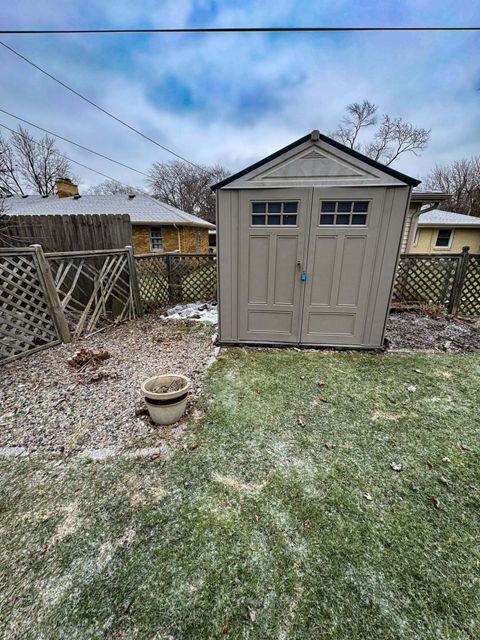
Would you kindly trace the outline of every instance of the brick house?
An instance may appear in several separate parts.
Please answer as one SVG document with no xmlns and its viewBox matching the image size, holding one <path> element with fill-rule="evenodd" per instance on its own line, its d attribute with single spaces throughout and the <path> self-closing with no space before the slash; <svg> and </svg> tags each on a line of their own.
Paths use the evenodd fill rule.
<svg viewBox="0 0 480 640">
<path fill-rule="evenodd" d="M 214 225 L 194 215 L 184 212 L 144 194 L 80 195 L 77 186 L 67 179 L 63 179 L 56 182 L 56 194 L 46 197 L 38 195 L 20 196 L 12 196 L 6 199 L 8 214 L 14 216 L 96 214 L 129 214 L 132 227 L 132 245 L 135 254 L 165 253 L 170 252 L 193 253 L 209 253 L 209 240 L 208 231 L 216 229 Z"/>
</svg>

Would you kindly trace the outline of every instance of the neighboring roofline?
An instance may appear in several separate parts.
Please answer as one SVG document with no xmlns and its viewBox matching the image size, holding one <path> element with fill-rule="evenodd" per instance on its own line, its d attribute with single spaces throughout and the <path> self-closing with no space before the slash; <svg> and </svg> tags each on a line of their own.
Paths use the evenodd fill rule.
<svg viewBox="0 0 480 640">
<path fill-rule="evenodd" d="M 417 226 L 425 228 L 433 228 L 442 227 L 453 228 L 453 227 L 457 228 L 476 229 L 480 229 L 480 219 L 478 223 L 454 222 L 424 222 L 418 221 Z"/>
<path fill-rule="evenodd" d="M 451 197 L 452 194 L 443 192 L 427 191 L 412 191 L 411 197 L 411 201 L 419 202 L 439 202 L 447 200 Z"/>
<path fill-rule="evenodd" d="M 133 221 L 130 217 L 131 226 L 143 226 L 147 225 L 158 226 L 191 226 L 210 229 L 216 229 L 215 225 L 206 221 L 200 223 L 189 221 L 176 222 L 170 221 L 147 220 L 137 221 L 138 220 Z M 105 215 L 110 215 L 108 214 L 102 214 Z"/>
<path fill-rule="evenodd" d="M 328 144 L 353 157 L 411 186 L 418 186 L 421 181 L 401 173 L 374 160 L 320 133 L 319 139 Z M 312 134 L 310 133 L 259 161 L 209 187 L 214 191 L 223 187 L 237 179 L 277 158 L 289 151 L 312 139 Z"/>
</svg>

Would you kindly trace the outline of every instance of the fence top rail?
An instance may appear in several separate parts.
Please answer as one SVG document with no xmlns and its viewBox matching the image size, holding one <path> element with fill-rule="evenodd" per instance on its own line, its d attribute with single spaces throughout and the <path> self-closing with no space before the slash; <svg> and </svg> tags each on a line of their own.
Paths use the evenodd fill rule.
<svg viewBox="0 0 480 640">
<path fill-rule="evenodd" d="M 182 258 L 183 257 L 207 257 L 211 259 L 216 258 L 215 254 L 209 253 L 188 253 L 168 252 L 159 253 L 135 254 L 133 258 L 148 258 L 169 257 L 169 256 Z"/>
<path fill-rule="evenodd" d="M 401 258 L 425 259 L 444 260 L 444 259 L 451 260 L 461 258 L 464 254 L 460 253 L 441 255 L 443 254 L 421 253 L 402 253 Z M 468 255 L 474 255 L 473 253 Z"/>
<path fill-rule="evenodd" d="M 6 248 L 0 248 L 0 255 L 12 255 L 31 254 L 35 253 L 35 248 L 31 247 L 10 247 Z"/>
<path fill-rule="evenodd" d="M 112 249 L 108 250 L 89 250 L 81 251 L 59 252 L 47 252 L 44 254 L 47 259 L 63 258 L 74 257 L 96 257 L 104 255 L 115 255 L 128 253 L 128 249 Z"/>
</svg>

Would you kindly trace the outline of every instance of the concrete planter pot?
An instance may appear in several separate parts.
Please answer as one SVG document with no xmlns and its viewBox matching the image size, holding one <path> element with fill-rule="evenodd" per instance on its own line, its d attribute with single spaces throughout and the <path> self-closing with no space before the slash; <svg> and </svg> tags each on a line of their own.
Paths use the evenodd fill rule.
<svg viewBox="0 0 480 640">
<path fill-rule="evenodd" d="M 185 376 L 178 374 L 169 374 L 165 375 L 154 376 L 146 380 L 142 385 L 142 390 L 145 402 L 151 418 L 156 424 L 165 425 L 176 423 L 181 418 L 185 411 L 188 393 L 191 386 L 191 381 Z M 160 392 L 155 390 L 162 387 L 168 387 L 176 382 L 178 383 L 179 388 L 172 391 Z"/>
</svg>

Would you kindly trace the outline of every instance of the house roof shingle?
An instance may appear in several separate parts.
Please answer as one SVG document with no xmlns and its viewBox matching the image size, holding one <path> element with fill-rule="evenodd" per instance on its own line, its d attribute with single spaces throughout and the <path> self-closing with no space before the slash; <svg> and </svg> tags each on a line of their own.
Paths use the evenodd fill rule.
<svg viewBox="0 0 480 640">
<path fill-rule="evenodd" d="M 430 211 L 420 214 L 418 222 L 418 226 L 452 226 L 475 227 L 480 228 L 480 218 L 452 212 L 435 209 Z"/>
<path fill-rule="evenodd" d="M 136 194 L 133 198 L 125 194 L 115 195 L 85 195 L 59 198 L 55 195 L 44 197 L 37 195 L 31 195 L 27 197 L 13 196 L 4 199 L 5 207 L 4 213 L 8 215 L 63 215 L 86 214 L 129 214 L 132 224 L 145 223 L 187 225 L 203 227 L 213 229 L 214 225 L 198 217 L 142 194 Z"/>
</svg>

